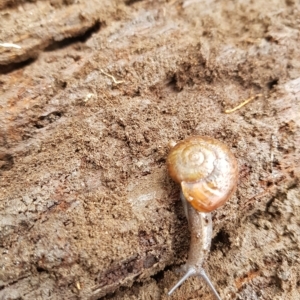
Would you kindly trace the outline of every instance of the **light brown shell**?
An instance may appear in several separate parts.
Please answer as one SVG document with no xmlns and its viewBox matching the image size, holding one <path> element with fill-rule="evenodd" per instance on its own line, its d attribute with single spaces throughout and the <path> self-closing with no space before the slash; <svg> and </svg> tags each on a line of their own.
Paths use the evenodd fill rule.
<svg viewBox="0 0 300 300">
<path fill-rule="evenodd" d="M 238 168 L 236 159 L 225 144 L 215 139 L 204 136 L 193 136 L 177 143 L 171 150 L 167 159 L 167 166 L 169 173 L 173 180 L 181 184 L 182 191 L 185 198 L 195 209 L 201 212 L 210 212 L 222 205 L 227 201 L 236 189 L 238 178 Z"/>
</svg>

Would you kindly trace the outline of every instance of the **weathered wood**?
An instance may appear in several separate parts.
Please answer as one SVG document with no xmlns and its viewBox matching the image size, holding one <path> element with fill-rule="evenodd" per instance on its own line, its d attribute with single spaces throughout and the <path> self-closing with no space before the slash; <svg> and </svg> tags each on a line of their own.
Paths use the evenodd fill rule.
<svg viewBox="0 0 300 300">
<path fill-rule="evenodd" d="M 212 2 L 208 4 L 196 1 L 148 1 L 84 1 L 52 6 L 47 0 L 13 6 L 0 11 L 2 18 L 8 14 L 0 33 L 0 42 L 21 44 L 21 49 L 0 48 L 0 64 L 4 65 L 0 78 L 0 299 L 96 299 L 117 291 L 115 298 L 148 299 L 150 289 L 154 299 L 162 299 L 178 277 L 173 270 L 165 270 L 166 266 L 177 265 L 185 260 L 189 240 L 187 224 L 179 200 L 179 189 L 166 174 L 165 163 L 169 142 L 194 134 L 210 135 L 223 141 L 233 150 L 239 162 L 240 174 L 238 190 L 229 203 L 214 213 L 214 238 L 211 254 L 205 267 L 223 299 L 253 299 L 257 297 L 291 299 L 299 298 L 297 283 L 299 264 L 297 257 L 299 249 L 299 158 L 300 68 L 296 62 L 300 59 L 296 10 L 290 13 L 288 4 L 281 4 L 281 17 L 273 17 L 279 8 L 257 2 L 244 7 L 242 2 L 234 6 Z M 195 298 L 211 299 L 210 293 L 199 279 L 184 284 L 171 299 Z M 235 106 L 255 94 L 264 94 L 234 113 L 225 115 L 224 110 Z M 101 28 L 83 39 L 67 40 L 83 33 L 99 23 Z M 32 57 L 37 59 L 23 66 L 13 64 Z M 130 288 L 121 291 L 121 286 Z"/>
</svg>

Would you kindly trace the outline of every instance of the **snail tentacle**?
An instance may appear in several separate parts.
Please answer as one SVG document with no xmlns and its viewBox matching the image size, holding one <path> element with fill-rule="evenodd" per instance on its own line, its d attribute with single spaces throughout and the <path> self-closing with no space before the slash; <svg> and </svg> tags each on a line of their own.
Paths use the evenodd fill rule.
<svg viewBox="0 0 300 300">
<path fill-rule="evenodd" d="M 206 283 L 210 288 L 217 300 L 222 300 L 219 295 L 209 278 L 206 273 L 204 269 L 203 268 L 201 274 L 198 275 L 201 276 L 204 280 Z"/>
<path fill-rule="evenodd" d="M 191 276 L 196 274 L 196 270 L 194 268 L 190 268 L 184 275 L 175 285 L 168 293 L 169 296 L 182 284 Z"/>
</svg>

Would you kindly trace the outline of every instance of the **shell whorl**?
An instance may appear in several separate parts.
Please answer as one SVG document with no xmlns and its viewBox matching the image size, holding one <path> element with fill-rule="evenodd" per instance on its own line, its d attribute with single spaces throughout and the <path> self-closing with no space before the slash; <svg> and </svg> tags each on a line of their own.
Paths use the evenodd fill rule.
<svg viewBox="0 0 300 300">
<path fill-rule="evenodd" d="M 171 150 L 167 159 L 167 165 L 169 173 L 173 180 L 181 184 L 182 192 L 186 200 L 197 210 L 203 212 L 209 212 L 217 208 L 226 202 L 235 190 L 238 178 L 238 172 L 237 161 L 226 145 L 212 138 L 203 136 L 192 136 L 176 144 Z"/>
</svg>

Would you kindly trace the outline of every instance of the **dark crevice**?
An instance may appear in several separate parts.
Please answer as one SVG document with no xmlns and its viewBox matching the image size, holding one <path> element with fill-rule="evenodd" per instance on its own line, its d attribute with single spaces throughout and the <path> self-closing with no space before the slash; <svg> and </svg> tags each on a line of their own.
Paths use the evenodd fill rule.
<svg viewBox="0 0 300 300">
<path fill-rule="evenodd" d="M 71 5 L 76 1 L 74 0 L 59 0 L 61 1 L 54 0 L 56 1 L 50 0 L 50 4 L 52 7 L 59 8 L 63 6 L 67 6 Z"/>
<path fill-rule="evenodd" d="M 13 167 L 14 163 L 13 157 L 12 155 L 7 153 L 3 154 L 0 153 L 0 171 L 5 171 L 9 170 Z"/>
<path fill-rule="evenodd" d="M 180 82 L 180 80 L 178 74 L 174 74 L 168 78 L 167 87 L 171 90 L 177 93 L 179 93 L 183 88 L 186 83 L 187 85 L 187 82 Z"/>
<path fill-rule="evenodd" d="M 50 45 L 47 47 L 46 47 L 44 51 L 48 52 L 57 50 L 65 48 L 75 43 L 85 43 L 92 35 L 100 30 L 101 24 L 99 20 L 98 19 L 92 27 L 91 27 L 85 32 L 84 33 L 74 37 L 66 38 L 60 41 L 55 42 L 55 41 Z"/>
<path fill-rule="evenodd" d="M 22 69 L 31 64 L 35 61 L 35 58 L 31 58 L 27 60 L 22 62 L 7 64 L 9 65 L 0 65 L 0 75 L 5 75 L 14 71 L 16 71 L 20 69 Z"/>
<path fill-rule="evenodd" d="M 17 6 L 27 1 L 25 0 L 3 0 L 1 1 L 0 2 L 0 9 L 8 8 L 12 8 Z M 32 0 L 30 1 L 32 2 L 36 2 L 37 0 L 36 1 Z"/>
<path fill-rule="evenodd" d="M 274 79 L 268 82 L 267 85 L 268 89 L 270 90 L 274 89 L 274 86 L 275 88 L 278 84 L 279 80 L 277 77 L 276 79 Z"/>
<path fill-rule="evenodd" d="M 45 127 L 50 124 L 55 122 L 63 116 L 63 113 L 59 111 L 54 111 L 45 116 L 40 116 L 36 122 L 34 122 L 33 126 L 38 129 L 44 128 Z"/>
<path fill-rule="evenodd" d="M 64 89 L 66 88 L 68 84 L 67 81 L 63 80 L 59 78 L 55 78 L 55 84 L 58 89 Z"/>
<path fill-rule="evenodd" d="M 158 283 L 164 279 L 165 272 L 172 270 L 172 266 L 166 266 L 165 268 L 154 275 L 152 276 L 151 277 Z"/>
<path fill-rule="evenodd" d="M 178 91 L 177 82 L 176 74 L 172 75 L 174 76 L 171 76 L 169 81 L 167 85 L 169 87 L 173 90 L 177 92 Z"/>
<path fill-rule="evenodd" d="M 38 266 L 37 265 L 36 269 L 38 273 L 47 272 L 48 272 L 45 268 Z"/>
<path fill-rule="evenodd" d="M 230 240 L 230 236 L 226 231 L 222 230 L 220 230 L 217 235 L 213 238 L 212 242 L 211 251 L 214 251 L 218 249 L 230 248 L 231 244 Z"/>
<path fill-rule="evenodd" d="M 107 300 L 112 299 L 116 299 L 116 294 L 118 293 L 118 289 L 117 291 L 110 293 L 109 293 L 104 296 L 97 299 L 98 300 L 102 299 Z"/>
<path fill-rule="evenodd" d="M 126 0 L 125 3 L 127 5 L 131 5 L 137 2 L 141 2 L 143 0 Z"/>
<path fill-rule="evenodd" d="M 270 34 L 266 36 L 265 35 L 265 40 L 271 43 L 273 43 L 278 44 L 278 40 L 271 35 Z"/>
</svg>

